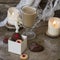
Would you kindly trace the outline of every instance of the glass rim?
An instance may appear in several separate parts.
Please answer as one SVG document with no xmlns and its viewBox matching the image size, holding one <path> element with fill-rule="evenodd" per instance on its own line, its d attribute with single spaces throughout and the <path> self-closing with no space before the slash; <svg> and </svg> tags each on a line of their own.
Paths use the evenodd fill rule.
<svg viewBox="0 0 60 60">
<path fill-rule="evenodd" d="M 27 15 L 32 15 L 36 14 L 37 11 L 35 10 L 37 9 L 31 6 L 25 6 L 27 5 L 23 6 L 22 5 L 21 12 Z M 23 11 L 23 7 L 24 9 L 26 7 L 30 8 L 35 11 L 31 14 L 26 13 Z"/>
</svg>

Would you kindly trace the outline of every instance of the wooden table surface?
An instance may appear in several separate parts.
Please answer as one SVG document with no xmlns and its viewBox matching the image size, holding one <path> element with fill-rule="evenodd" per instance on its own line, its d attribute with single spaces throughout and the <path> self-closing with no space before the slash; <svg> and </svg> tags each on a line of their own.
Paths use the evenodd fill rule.
<svg viewBox="0 0 60 60">
<path fill-rule="evenodd" d="M 39 23 L 38 26 L 39 27 L 37 27 L 32 31 L 35 31 L 36 35 L 36 38 L 32 40 L 28 40 L 28 47 L 30 43 L 33 42 L 33 41 L 38 43 L 39 44 L 43 45 L 45 49 L 44 50 L 44 51 L 37 53 L 31 52 L 28 48 L 27 46 L 27 50 L 23 53 L 27 53 L 29 55 L 29 59 L 27 60 L 56 60 L 60 59 L 60 37 L 56 38 L 51 38 L 45 35 L 45 33 L 47 29 L 48 25 L 47 26 L 47 22 L 43 22 L 43 21 Z M 0 60 L 14 60 L 12 59 L 16 60 L 20 60 L 20 55 L 18 55 L 8 52 L 7 48 L 8 44 L 3 43 L 3 40 L 5 36 L 10 36 L 15 32 L 13 31 L 8 31 L 5 27 L 1 27 L 0 30 Z M 5 7 L 4 3 L 2 6 L 0 3 L 0 22 L 1 20 L 2 22 L 3 18 L 4 20 L 7 15 L 7 9 L 9 8 L 5 8 Z M 9 5 L 11 6 L 15 6 L 16 4 L 15 5 L 13 4 Z M 19 32 L 22 33 L 22 30 Z M 11 0 L 11 1 L 12 1 L 13 0 Z M 59 13 L 58 12 L 58 14 L 59 14 Z"/>
<path fill-rule="evenodd" d="M 42 45 L 44 47 L 44 51 L 37 53 L 39 52 L 35 52 L 35 53 L 30 51 L 28 48 L 28 46 L 27 49 L 24 53 L 27 53 L 29 55 L 29 59 L 27 60 L 56 60 L 60 59 L 60 37 L 56 38 L 51 38 L 46 35 L 45 34 L 45 33 L 47 29 L 47 22 L 40 22 L 39 26 L 34 29 L 33 31 L 37 32 L 36 33 L 36 38 L 32 40 L 28 40 L 28 45 L 26 45 L 29 46 L 31 42 L 37 42 L 37 43 Z M 8 31 L 5 27 L 1 27 L 3 28 L 0 28 L 0 60 L 20 60 L 20 55 L 17 55 L 13 53 L 8 52 L 8 47 L 7 49 L 8 44 L 3 43 L 3 41 L 4 37 L 8 36 L 8 37 L 12 35 L 14 32 L 15 31 Z M 22 33 L 22 30 L 19 32 Z"/>
</svg>

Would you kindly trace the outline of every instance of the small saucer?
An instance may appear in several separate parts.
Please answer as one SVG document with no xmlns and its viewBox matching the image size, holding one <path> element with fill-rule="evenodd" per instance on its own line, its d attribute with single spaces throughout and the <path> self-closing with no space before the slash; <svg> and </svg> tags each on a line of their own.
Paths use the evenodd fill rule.
<svg viewBox="0 0 60 60">
<path fill-rule="evenodd" d="M 6 27 L 8 31 L 15 31 L 16 30 L 15 26 L 7 23 L 5 26 Z M 23 26 L 19 26 L 19 31 L 23 29 L 24 27 Z"/>
<path fill-rule="evenodd" d="M 46 31 L 46 34 L 48 37 L 55 38 L 59 37 L 60 35 L 55 35 L 55 36 L 48 33 L 48 31 Z"/>
<path fill-rule="evenodd" d="M 11 29 L 15 29 L 15 26 L 7 23 L 5 26 L 6 28 Z"/>
</svg>

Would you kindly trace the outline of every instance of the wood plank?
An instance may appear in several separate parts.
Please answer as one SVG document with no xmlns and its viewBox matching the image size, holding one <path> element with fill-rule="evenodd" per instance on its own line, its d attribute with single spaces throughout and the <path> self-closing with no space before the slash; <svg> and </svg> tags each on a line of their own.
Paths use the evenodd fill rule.
<svg viewBox="0 0 60 60">
<path fill-rule="evenodd" d="M 14 4 L 12 3 L 17 3 L 21 0 L 0 0 L 0 4 L 5 3 L 10 4 L 8 3 Z"/>
</svg>

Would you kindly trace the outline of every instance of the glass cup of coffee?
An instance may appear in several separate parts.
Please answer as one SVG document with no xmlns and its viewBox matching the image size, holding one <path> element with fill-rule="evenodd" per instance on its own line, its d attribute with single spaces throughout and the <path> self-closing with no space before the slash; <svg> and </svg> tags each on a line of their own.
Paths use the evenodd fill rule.
<svg viewBox="0 0 60 60">
<path fill-rule="evenodd" d="M 36 34 L 32 31 L 31 32 L 31 28 L 34 24 L 34 22 L 36 18 L 37 13 L 36 15 L 36 9 L 34 7 L 28 6 L 24 6 L 21 8 L 22 18 L 23 24 L 25 28 L 25 31 L 22 33 L 28 37 L 28 39 L 32 39 L 35 38 Z"/>
</svg>

